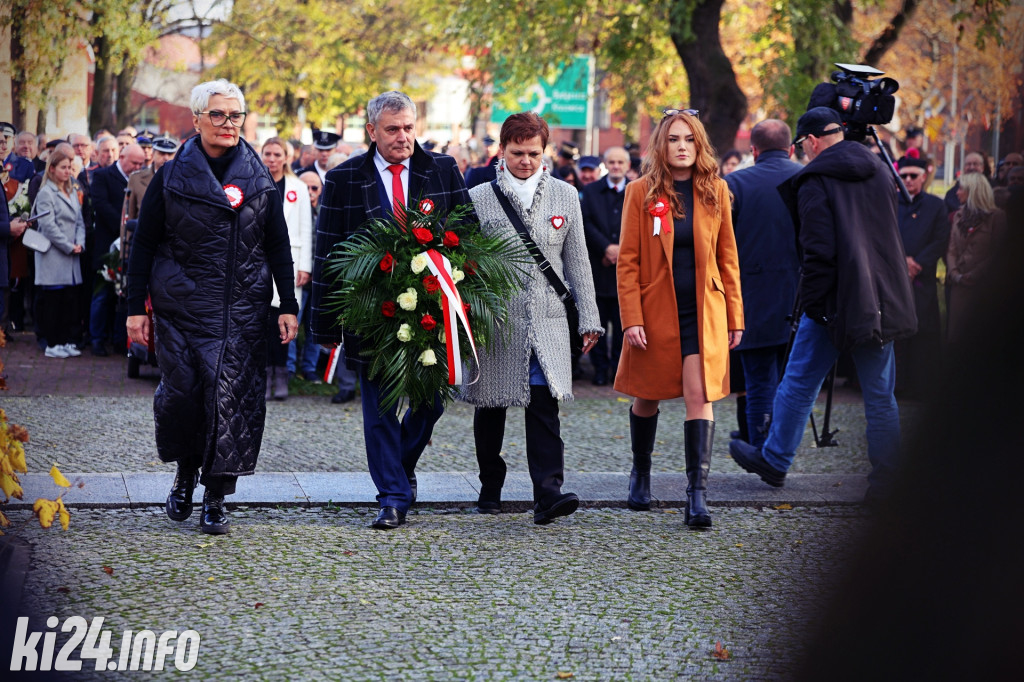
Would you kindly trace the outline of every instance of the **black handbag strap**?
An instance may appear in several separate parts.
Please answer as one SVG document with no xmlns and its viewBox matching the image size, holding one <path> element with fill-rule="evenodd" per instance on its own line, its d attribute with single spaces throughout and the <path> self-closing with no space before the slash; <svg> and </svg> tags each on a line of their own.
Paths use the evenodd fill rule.
<svg viewBox="0 0 1024 682">
<path fill-rule="evenodd" d="M 557 274 L 539 247 L 529 234 L 528 230 L 517 212 L 508 199 L 498 186 L 497 180 L 493 180 L 490 184 L 499 202 L 512 225 L 516 230 L 529 252 L 534 258 L 561 301 L 565 302 L 574 296 Z"/>
</svg>

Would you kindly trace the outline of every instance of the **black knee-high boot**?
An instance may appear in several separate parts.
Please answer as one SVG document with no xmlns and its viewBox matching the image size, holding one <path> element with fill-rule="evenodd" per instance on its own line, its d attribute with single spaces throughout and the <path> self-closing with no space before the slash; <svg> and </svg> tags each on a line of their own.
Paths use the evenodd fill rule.
<svg viewBox="0 0 1024 682">
<path fill-rule="evenodd" d="M 650 509 L 651 496 L 650 491 L 650 474 L 652 462 L 651 458 L 656 436 L 658 417 L 659 412 L 649 417 L 640 417 L 634 414 L 630 408 L 629 415 L 633 462 L 629 484 L 629 494 L 627 502 L 629 508 L 639 511 L 646 511 Z"/>
<path fill-rule="evenodd" d="M 706 504 L 706 491 L 710 468 L 715 422 L 708 420 L 697 419 L 684 421 L 685 459 L 688 484 L 687 491 L 687 504 L 685 519 L 687 525 L 694 528 L 706 528 L 712 526 L 712 519 Z"/>
<path fill-rule="evenodd" d="M 175 521 L 183 521 L 189 518 L 193 510 L 192 496 L 199 477 L 199 469 L 192 464 L 179 461 L 177 465 L 177 471 L 175 479 L 165 504 L 165 510 L 168 517 Z"/>
<path fill-rule="evenodd" d="M 478 499 L 477 512 L 485 514 L 496 514 L 501 512 L 501 492 L 506 476 L 507 466 L 500 454 L 505 429 L 506 407 L 490 408 L 478 408 L 474 411 L 474 435 L 481 487 Z"/>
</svg>

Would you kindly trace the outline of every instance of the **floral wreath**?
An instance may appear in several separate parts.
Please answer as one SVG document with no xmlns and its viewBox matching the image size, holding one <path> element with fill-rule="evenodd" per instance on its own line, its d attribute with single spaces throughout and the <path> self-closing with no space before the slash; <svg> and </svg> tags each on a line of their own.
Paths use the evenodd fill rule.
<svg viewBox="0 0 1024 682">
<path fill-rule="evenodd" d="M 381 411 L 387 411 L 407 397 L 413 409 L 432 403 L 437 393 L 446 405 L 456 398 L 461 384 L 467 383 L 462 375 L 464 362 L 470 365 L 478 343 L 488 349 L 501 328 L 507 326 L 507 302 L 520 290 L 523 270 L 533 262 L 517 235 L 504 238 L 483 233 L 471 205 L 458 206 L 446 214 L 436 210 L 431 199 L 422 199 L 415 208 L 407 207 L 403 222 L 412 229 L 407 229 L 393 217 L 368 221 L 359 231 L 335 246 L 325 262 L 324 277 L 330 288 L 324 302 L 327 310 L 337 317 L 336 327 L 361 336 L 361 357 L 368 362 L 368 377 L 379 382 L 382 388 Z"/>
</svg>

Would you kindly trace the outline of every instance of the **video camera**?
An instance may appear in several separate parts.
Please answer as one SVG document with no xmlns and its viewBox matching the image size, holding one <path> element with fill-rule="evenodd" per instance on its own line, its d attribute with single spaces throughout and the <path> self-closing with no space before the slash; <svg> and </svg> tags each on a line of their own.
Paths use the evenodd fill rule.
<svg viewBox="0 0 1024 682">
<path fill-rule="evenodd" d="M 893 95 L 900 87 L 898 82 L 891 78 L 870 79 L 885 73 L 870 66 L 835 63 L 840 70 L 831 74 L 832 83 L 820 83 L 814 88 L 808 103 L 808 109 L 819 106 L 832 108 L 839 113 L 844 125 L 846 139 L 860 141 L 865 139 L 868 125 L 885 124 L 891 121 L 895 110 L 895 99 Z"/>
</svg>

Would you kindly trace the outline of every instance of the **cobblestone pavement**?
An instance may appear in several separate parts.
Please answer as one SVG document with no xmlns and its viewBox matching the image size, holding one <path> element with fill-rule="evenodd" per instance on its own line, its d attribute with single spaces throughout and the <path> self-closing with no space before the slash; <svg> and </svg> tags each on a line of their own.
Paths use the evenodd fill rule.
<svg viewBox="0 0 1024 682">
<path fill-rule="evenodd" d="M 56 461 L 64 471 L 80 473 L 161 471 L 167 468 L 156 458 L 151 397 L 29 397 L 8 397 L 2 402 L 10 420 L 28 427 L 31 439 L 26 455 L 30 471 L 45 471 Z M 298 397 L 269 404 L 264 440 L 258 466 L 260 472 L 289 471 L 366 471 L 362 418 L 358 402 L 335 406 L 322 398 Z M 561 407 L 566 470 L 588 473 L 630 470 L 628 404 L 614 398 L 580 400 Z M 836 437 L 840 447 L 815 448 L 809 425 L 791 473 L 866 473 L 868 469 L 862 404 L 844 402 L 833 407 L 832 426 L 841 429 Z M 417 466 L 420 471 L 476 471 L 472 434 L 472 407 L 456 402 L 436 426 L 432 442 Z M 664 404 L 653 461 L 654 471 L 683 472 L 683 403 Z M 718 416 L 712 472 L 740 473 L 728 454 L 729 431 L 736 427 L 734 404 L 730 398 L 715 405 Z M 522 408 L 511 408 L 507 420 L 504 452 L 511 471 L 527 471 Z M 901 411 L 908 429 L 917 411 L 912 404 Z M 817 418 L 820 428 L 822 407 L 819 402 Z"/>
<path fill-rule="evenodd" d="M 175 672 L 169 655 L 165 673 L 141 673 L 148 678 L 271 680 L 550 680 L 569 672 L 577 680 L 769 680 L 790 678 L 798 663 L 814 619 L 867 520 L 857 508 L 775 510 L 715 509 L 715 528 L 707 532 L 686 531 L 680 511 L 638 513 L 619 510 L 584 510 L 554 526 L 536 527 L 522 513 L 487 517 L 463 513 L 414 513 L 401 532 L 383 533 L 366 530 L 371 509 L 319 509 L 233 511 L 231 535 L 214 538 L 197 533 L 195 521 L 173 524 L 158 510 L 73 510 L 70 531 L 41 530 L 26 510 L 11 513 L 18 533 L 34 544 L 32 567 L 27 576 L 23 606 L 35 614 L 29 631 L 47 632 L 46 617 L 104 617 L 117 660 L 123 630 L 195 630 L 202 636 L 197 668 L 186 674 Z M 85 671 L 69 679 L 138 679 L 139 673 L 96 673 L 86 660 Z M 730 660 L 718 661 L 711 653 L 719 640 L 730 652 Z"/>
</svg>

